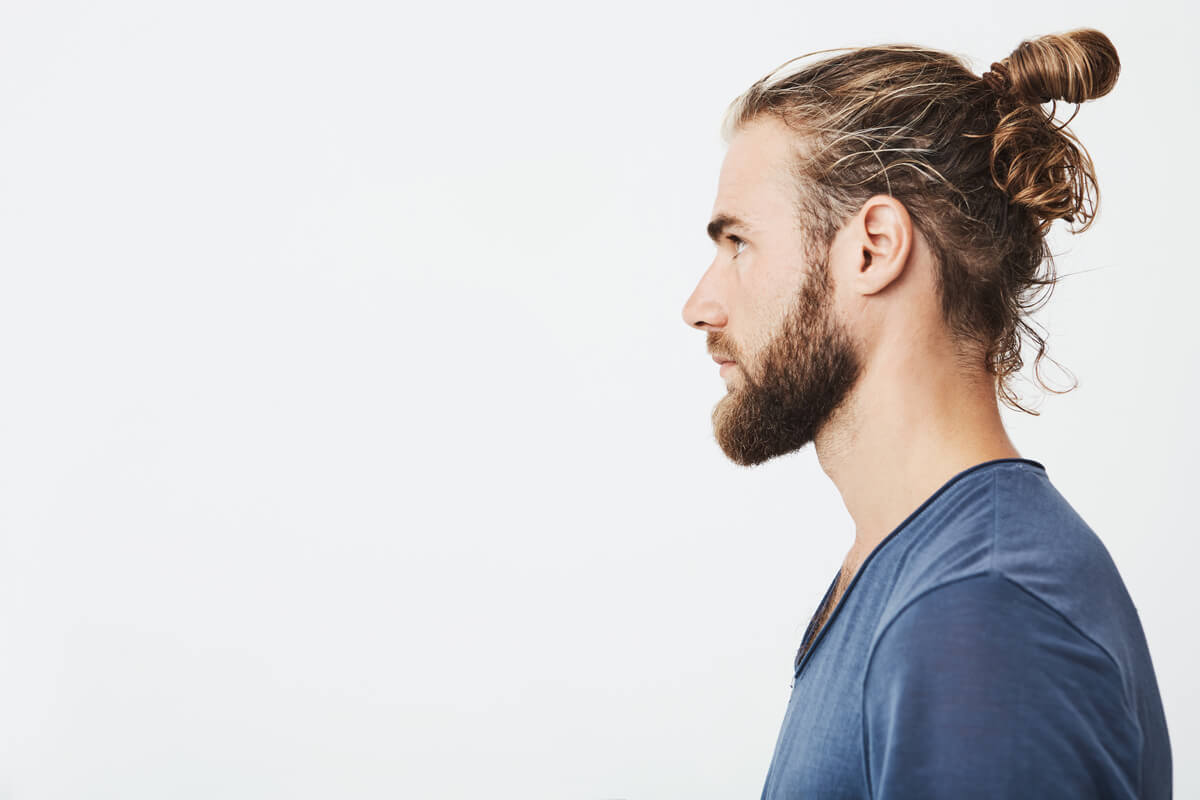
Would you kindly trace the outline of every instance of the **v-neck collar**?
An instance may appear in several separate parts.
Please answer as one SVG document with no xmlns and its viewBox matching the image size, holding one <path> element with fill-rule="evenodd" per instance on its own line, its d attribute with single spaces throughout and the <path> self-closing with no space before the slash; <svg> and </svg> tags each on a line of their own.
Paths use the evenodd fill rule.
<svg viewBox="0 0 1200 800">
<path fill-rule="evenodd" d="M 831 618 L 831 614 L 825 614 L 826 607 L 841 575 L 841 570 L 839 569 L 826 591 L 804 634 L 794 662 L 794 675 L 798 675 L 801 661 L 813 647 L 816 643 L 809 641 L 813 634 L 813 630 L 821 616 L 826 617 L 826 627 Z"/>
<path fill-rule="evenodd" d="M 888 534 L 866 557 L 840 598 L 836 606 L 830 613 L 815 638 L 804 651 L 802 657 L 798 655 L 794 668 L 793 682 L 798 679 L 804 667 L 810 659 L 845 604 L 848 597 L 876 554 L 890 541 L 894 538 L 938 498 L 952 486 L 967 476 L 990 466 L 1003 463 L 1023 463 L 1031 465 L 1045 472 L 1045 466 L 1036 460 L 1020 457 L 987 460 L 961 471 L 949 479 L 924 501 Z M 841 572 L 839 568 L 806 632 L 800 648 L 802 648 L 834 589 Z"/>
</svg>

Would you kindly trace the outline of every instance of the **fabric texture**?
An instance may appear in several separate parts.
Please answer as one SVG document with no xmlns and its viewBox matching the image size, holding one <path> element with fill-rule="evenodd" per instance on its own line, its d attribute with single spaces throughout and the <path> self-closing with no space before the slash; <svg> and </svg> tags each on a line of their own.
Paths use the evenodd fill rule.
<svg viewBox="0 0 1200 800">
<path fill-rule="evenodd" d="M 1137 611 L 1105 546 L 1052 485 L 1043 465 L 1028 458 L 990 460 L 956 474 L 903 521 L 865 560 L 821 630 L 812 636 L 820 610 L 815 614 L 794 665 L 794 683 L 763 790 L 763 800 L 844 798 L 890 800 L 954 798 L 1109 798 L 1159 800 L 1173 796 L 1170 741 L 1151 659 Z M 821 605 L 830 600 L 836 576 Z"/>
</svg>

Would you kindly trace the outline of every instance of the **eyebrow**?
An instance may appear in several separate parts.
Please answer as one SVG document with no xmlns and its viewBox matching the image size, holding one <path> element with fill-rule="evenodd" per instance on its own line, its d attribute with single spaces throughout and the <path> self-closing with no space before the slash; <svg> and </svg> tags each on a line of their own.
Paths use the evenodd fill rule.
<svg viewBox="0 0 1200 800">
<path fill-rule="evenodd" d="M 727 214 L 718 214 L 708 223 L 707 232 L 709 238 L 718 243 L 723 233 L 727 228 L 734 227 L 750 230 L 750 226 L 738 217 Z"/>
</svg>

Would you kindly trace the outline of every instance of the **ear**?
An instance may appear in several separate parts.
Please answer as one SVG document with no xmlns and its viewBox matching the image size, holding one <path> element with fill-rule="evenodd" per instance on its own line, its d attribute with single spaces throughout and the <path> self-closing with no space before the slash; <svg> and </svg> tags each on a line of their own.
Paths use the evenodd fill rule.
<svg viewBox="0 0 1200 800">
<path fill-rule="evenodd" d="M 913 244 L 913 228 L 910 215 L 902 203 L 889 195 L 874 195 L 865 202 L 855 218 L 855 246 L 860 251 L 858 264 L 850 278 L 852 288 L 858 293 L 868 295 L 882 291 L 899 278 L 904 272 Z"/>
</svg>

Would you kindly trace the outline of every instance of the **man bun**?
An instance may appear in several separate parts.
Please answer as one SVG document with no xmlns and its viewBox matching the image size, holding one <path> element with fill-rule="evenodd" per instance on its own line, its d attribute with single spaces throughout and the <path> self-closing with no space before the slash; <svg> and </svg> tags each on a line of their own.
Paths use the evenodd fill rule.
<svg viewBox="0 0 1200 800">
<path fill-rule="evenodd" d="M 1096 29 L 1079 29 L 1060 34 L 1051 34 L 1024 41 L 1006 58 L 990 66 L 991 79 L 985 72 L 984 79 L 1013 103 L 1020 105 L 1037 105 L 1057 100 L 1076 104 L 1106 95 L 1115 85 L 1120 69 L 1120 62 L 1114 45 L 1106 35 Z"/>
<path fill-rule="evenodd" d="M 1085 231 L 1094 219 L 1100 197 L 1091 156 L 1067 126 L 1075 114 L 1065 123 L 1055 124 L 1054 111 L 1044 111 L 1042 103 L 1064 101 L 1077 104 L 1106 95 L 1115 85 L 1121 66 L 1115 47 L 1106 35 L 1095 29 L 1079 29 L 1060 34 L 1050 34 L 1022 42 L 1007 58 L 994 64 L 981 78 L 995 92 L 1001 116 L 993 134 L 990 166 L 993 179 L 1015 204 L 1028 208 L 1038 220 L 1039 232 L 1044 232 L 1057 218 L 1081 225 L 1073 233 Z"/>
</svg>

